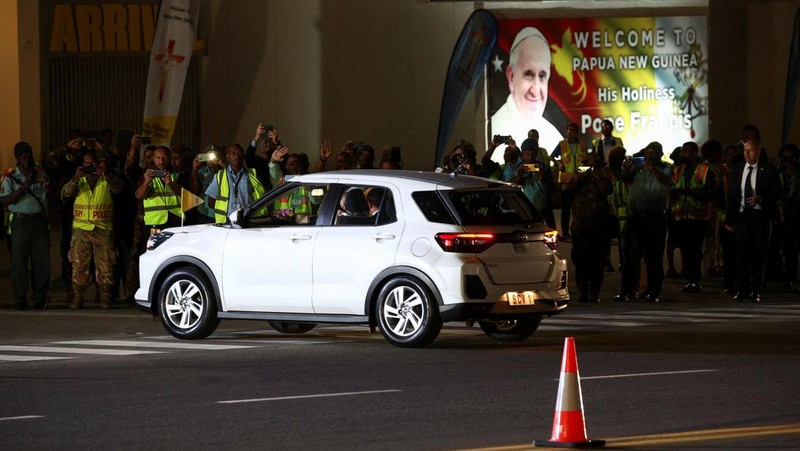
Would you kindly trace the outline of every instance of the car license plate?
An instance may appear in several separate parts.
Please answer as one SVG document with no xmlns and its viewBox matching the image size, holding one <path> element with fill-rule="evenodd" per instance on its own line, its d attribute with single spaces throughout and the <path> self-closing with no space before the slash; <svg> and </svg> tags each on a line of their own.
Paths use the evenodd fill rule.
<svg viewBox="0 0 800 451">
<path fill-rule="evenodd" d="M 535 301 L 534 296 L 534 292 L 510 292 L 506 293 L 509 305 L 534 305 Z"/>
</svg>

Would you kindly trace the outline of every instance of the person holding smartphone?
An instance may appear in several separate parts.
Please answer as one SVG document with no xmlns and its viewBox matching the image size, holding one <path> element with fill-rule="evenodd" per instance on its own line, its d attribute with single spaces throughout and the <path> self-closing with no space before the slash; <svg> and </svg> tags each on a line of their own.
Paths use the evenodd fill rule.
<svg viewBox="0 0 800 451">
<path fill-rule="evenodd" d="M 170 149 L 162 145 L 155 148 L 152 155 L 154 168 L 147 168 L 141 178 L 135 194 L 137 199 L 143 202 L 144 214 L 144 223 L 143 234 L 140 246 L 143 252 L 149 236 L 165 228 L 179 226 L 183 215 L 180 206 L 181 187 L 177 182 L 177 175 L 171 167 Z"/>
<path fill-rule="evenodd" d="M 535 160 L 539 148 L 538 141 L 532 138 L 527 138 L 520 147 L 521 154 L 518 160 L 506 166 L 503 171 L 502 180 L 521 185 L 525 194 L 542 216 L 549 227 L 555 229 L 555 219 L 550 201 L 550 190 L 554 189 L 551 182 L 550 168 Z"/>
</svg>

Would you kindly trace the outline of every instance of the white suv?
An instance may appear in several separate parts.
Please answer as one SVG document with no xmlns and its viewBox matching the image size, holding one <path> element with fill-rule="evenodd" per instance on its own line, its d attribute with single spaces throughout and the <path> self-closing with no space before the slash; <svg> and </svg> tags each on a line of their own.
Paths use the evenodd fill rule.
<svg viewBox="0 0 800 451">
<path fill-rule="evenodd" d="M 547 227 L 518 186 L 474 177 L 423 172 L 362 170 L 318 173 L 295 177 L 244 209 L 232 213 L 228 224 L 189 226 L 164 230 L 150 238 L 147 251 L 140 259 L 140 288 L 136 293 L 137 306 L 158 315 L 169 333 L 181 339 L 199 339 L 212 334 L 221 319 L 264 319 L 280 332 L 303 333 L 320 323 L 366 324 L 379 328 L 385 339 L 396 346 L 421 347 L 433 342 L 445 321 L 476 321 L 487 335 L 502 341 L 521 341 L 536 331 L 542 317 L 562 312 L 568 304 L 567 263 L 557 252 L 557 233 Z"/>
</svg>

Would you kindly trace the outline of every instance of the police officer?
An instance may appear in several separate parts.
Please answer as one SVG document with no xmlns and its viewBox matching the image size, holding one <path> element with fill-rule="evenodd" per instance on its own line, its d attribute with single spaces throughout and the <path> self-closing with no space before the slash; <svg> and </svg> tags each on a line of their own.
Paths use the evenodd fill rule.
<svg viewBox="0 0 800 451">
<path fill-rule="evenodd" d="M 107 157 L 99 160 L 93 150 L 87 150 L 82 158 L 82 165 L 78 167 L 73 178 L 62 187 L 62 198 L 75 198 L 73 210 L 72 240 L 69 252 L 69 258 L 73 268 L 72 279 L 73 296 L 69 307 L 74 310 L 83 308 L 84 292 L 90 281 L 89 267 L 93 261 L 95 265 L 95 276 L 99 291 L 101 308 L 111 308 L 112 287 L 114 282 L 114 267 L 116 256 L 113 235 L 113 213 L 114 205 L 112 194 L 118 194 L 123 188 L 124 181 L 109 171 Z"/>
<path fill-rule="evenodd" d="M 13 293 L 16 310 L 24 310 L 27 306 L 27 295 L 30 285 L 33 280 L 33 296 L 36 309 L 45 309 L 50 281 L 49 223 L 47 216 L 47 203 L 46 186 L 48 182 L 43 170 L 35 164 L 31 146 L 25 142 L 18 142 L 13 149 L 17 163 L 16 167 L 3 174 L 0 196 L 4 208 L 10 211 L 11 249 L 11 270 Z M 27 271 L 29 261 L 32 269 L 32 278 Z"/>
</svg>

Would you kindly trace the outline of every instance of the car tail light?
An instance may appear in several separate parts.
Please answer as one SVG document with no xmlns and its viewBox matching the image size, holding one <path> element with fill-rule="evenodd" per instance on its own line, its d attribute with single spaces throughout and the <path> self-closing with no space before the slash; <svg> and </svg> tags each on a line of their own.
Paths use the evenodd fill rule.
<svg viewBox="0 0 800 451">
<path fill-rule="evenodd" d="M 435 236 L 436 241 L 445 252 L 470 253 L 479 253 L 491 247 L 495 242 L 495 235 L 491 233 L 440 233 Z"/>
<path fill-rule="evenodd" d="M 556 250 L 558 247 L 558 231 L 553 230 L 545 232 L 544 236 L 543 241 L 545 245 L 552 250 Z"/>
</svg>

